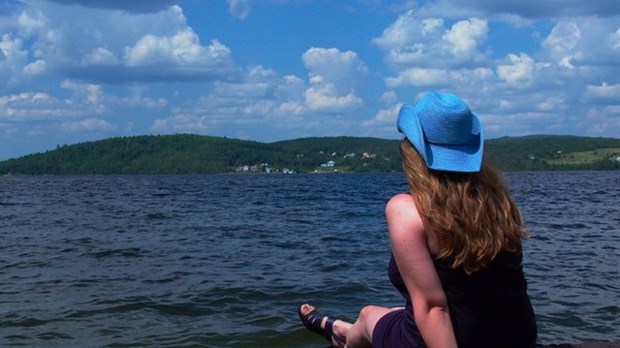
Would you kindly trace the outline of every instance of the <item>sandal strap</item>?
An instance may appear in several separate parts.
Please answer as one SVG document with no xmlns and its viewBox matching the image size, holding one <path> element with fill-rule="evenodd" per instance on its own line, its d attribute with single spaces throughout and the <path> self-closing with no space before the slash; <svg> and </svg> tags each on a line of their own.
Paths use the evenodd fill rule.
<svg viewBox="0 0 620 348">
<path fill-rule="evenodd" d="M 332 339 L 339 343 L 340 344 L 345 344 L 346 342 L 346 337 L 343 337 L 334 333 L 333 328 L 334 323 L 336 319 L 329 317 L 327 317 L 325 328 L 325 333 L 324 337 L 331 343 Z"/>
<path fill-rule="evenodd" d="M 311 311 L 305 315 L 301 315 L 301 308 L 300 306 L 298 313 L 304 325 L 308 330 L 312 332 L 320 335 L 326 339 L 331 345 L 332 339 L 339 344 L 346 344 L 346 338 L 339 335 L 336 335 L 333 331 L 333 326 L 336 319 L 332 318 L 328 316 L 324 315 L 315 308 Z M 321 327 L 321 323 L 324 318 L 327 318 L 326 323 L 324 328 Z"/>
</svg>

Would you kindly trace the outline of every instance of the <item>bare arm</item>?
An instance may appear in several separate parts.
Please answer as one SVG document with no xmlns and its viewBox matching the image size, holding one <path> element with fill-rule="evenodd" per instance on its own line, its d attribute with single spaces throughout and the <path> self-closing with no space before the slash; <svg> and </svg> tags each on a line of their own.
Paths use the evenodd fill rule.
<svg viewBox="0 0 620 348">
<path fill-rule="evenodd" d="M 413 198 L 408 194 L 399 194 L 392 198 L 386 206 L 386 214 L 392 249 L 396 261 L 413 303 L 415 321 L 425 342 L 429 348 L 452 348 L 457 347 L 448 309 L 447 299 L 434 266 L 422 220 L 415 205 Z"/>
</svg>

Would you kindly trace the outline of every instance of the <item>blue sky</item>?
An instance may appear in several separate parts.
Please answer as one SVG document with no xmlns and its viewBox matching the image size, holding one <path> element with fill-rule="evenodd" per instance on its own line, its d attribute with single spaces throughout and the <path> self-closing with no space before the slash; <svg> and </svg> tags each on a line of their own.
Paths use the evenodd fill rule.
<svg viewBox="0 0 620 348">
<path fill-rule="evenodd" d="M 57 146 L 112 137 L 151 134 L 192 133 L 269 142 L 311 136 L 365 136 L 399 139 L 395 121 L 401 103 L 414 103 L 428 91 L 449 91 L 459 94 L 483 120 L 487 138 L 541 134 L 620 137 L 620 0 L 481 0 L 391 1 L 369 0 L 131 0 L 0 0 L 0 160 L 53 149 Z"/>
</svg>

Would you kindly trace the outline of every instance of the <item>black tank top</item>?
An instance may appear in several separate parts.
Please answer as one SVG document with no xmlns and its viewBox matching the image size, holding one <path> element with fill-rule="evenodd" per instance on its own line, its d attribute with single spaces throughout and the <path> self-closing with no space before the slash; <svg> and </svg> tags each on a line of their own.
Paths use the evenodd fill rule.
<svg viewBox="0 0 620 348">
<path fill-rule="evenodd" d="M 535 347 L 537 331 L 534 313 L 527 292 L 527 285 L 521 265 L 522 255 L 512 253 L 501 253 L 485 268 L 468 276 L 461 268 L 452 269 L 447 261 L 436 259 L 434 263 L 448 301 L 451 319 L 459 348 L 484 348 L 488 347 L 517 348 Z M 393 257 L 388 268 L 391 281 L 407 300 L 407 309 L 412 305 L 404 283 Z M 418 330 L 413 324 L 412 330 Z"/>
</svg>

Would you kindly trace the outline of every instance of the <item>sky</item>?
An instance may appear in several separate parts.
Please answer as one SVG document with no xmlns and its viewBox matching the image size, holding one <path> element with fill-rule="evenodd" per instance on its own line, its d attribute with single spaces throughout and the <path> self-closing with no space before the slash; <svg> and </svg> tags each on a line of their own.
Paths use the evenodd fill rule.
<svg viewBox="0 0 620 348">
<path fill-rule="evenodd" d="M 60 146 L 121 136 L 189 133 L 268 142 L 314 136 L 359 136 L 398 139 L 396 120 L 401 103 L 414 103 L 430 91 L 451 92 L 461 96 L 483 121 L 486 138 L 539 134 L 620 137 L 620 0 L 421 0 L 417 1 L 337 0 L 0 0 L 0 160 L 54 149 Z"/>
</svg>

